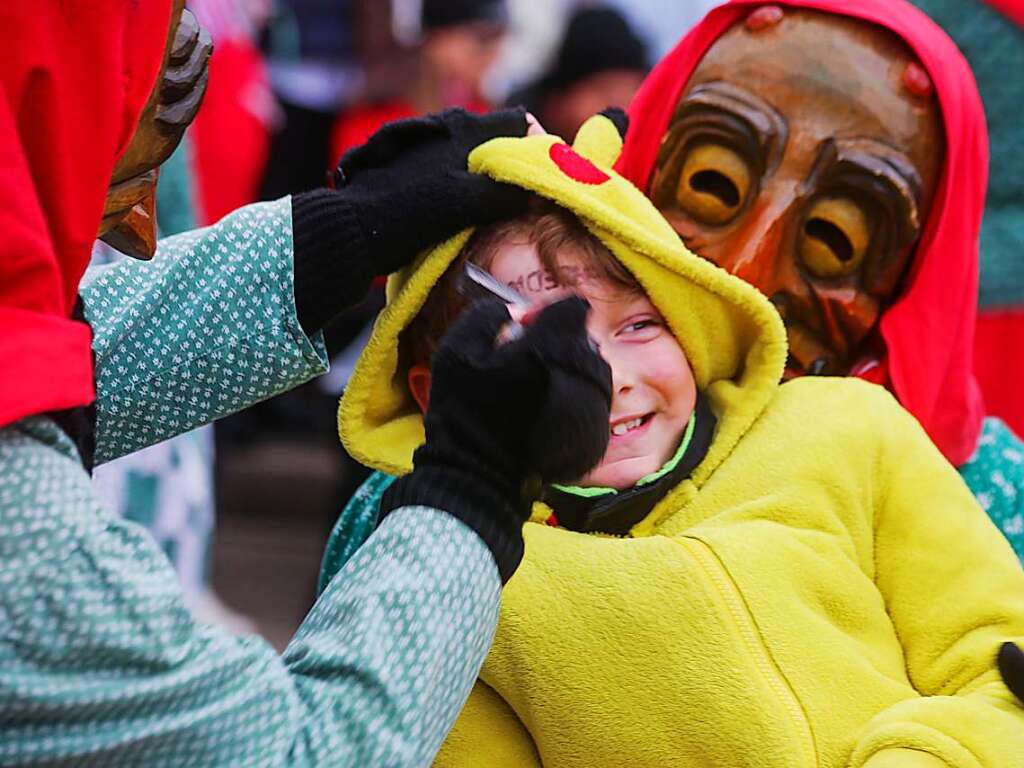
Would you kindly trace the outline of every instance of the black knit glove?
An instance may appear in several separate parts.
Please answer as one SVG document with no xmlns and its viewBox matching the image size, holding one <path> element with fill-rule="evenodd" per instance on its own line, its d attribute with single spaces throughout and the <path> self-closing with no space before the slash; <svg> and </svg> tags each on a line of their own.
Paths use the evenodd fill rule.
<svg viewBox="0 0 1024 768">
<path fill-rule="evenodd" d="M 573 296 L 544 308 L 518 339 L 497 346 L 495 337 L 511 317 L 506 306 L 495 300 L 482 300 L 465 312 L 445 336 L 432 361 L 432 384 L 425 418 L 426 442 L 414 453 L 414 471 L 394 482 L 381 499 L 381 515 L 402 506 L 421 504 L 447 511 L 474 529 L 493 551 L 503 583 L 513 574 L 523 554 L 522 526 L 543 483 L 572 481 L 584 475 L 603 458 L 609 437 L 608 423 L 612 389 L 610 369 L 590 341 L 585 327 L 588 303 Z"/>
<path fill-rule="evenodd" d="M 1021 703 L 1024 703 L 1024 652 L 1015 644 L 1011 642 L 1004 642 L 1001 646 L 997 656 L 997 667 L 1006 686 L 1011 690 Z"/>
<path fill-rule="evenodd" d="M 528 192 L 467 171 L 468 154 L 477 146 L 497 136 L 524 136 L 528 129 L 523 109 L 505 110 L 481 116 L 453 108 L 438 114 L 386 124 L 363 145 L 346 152 L 336 172 L 336 190 L 321 189 L 292 196 L 295 252 L 295 296 L 299 319 L 306 333 L 315 332 L 340 311 L 363 299 L 373 277 L 388 274 L 410 263 L 420 250 L 442 241 L 468 227 L 515 217 L 526 209 Z"/>
</svg>

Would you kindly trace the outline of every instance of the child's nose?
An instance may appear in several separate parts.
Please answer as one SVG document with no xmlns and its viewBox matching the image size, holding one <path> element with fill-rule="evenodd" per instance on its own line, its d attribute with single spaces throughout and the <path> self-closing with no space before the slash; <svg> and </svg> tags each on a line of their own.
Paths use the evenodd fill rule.
<svg viewBox="0 0 1024 768">
<path fill-rule="evenodd" d="M 623 361 L 615 355 L 613 350 L 602 347 L 600 351 L 611 369 L 613 393 L 617 395 L 629 393 L 635 385 L 635 375 L 631 366 L 625 365 Z"/>
</svg>

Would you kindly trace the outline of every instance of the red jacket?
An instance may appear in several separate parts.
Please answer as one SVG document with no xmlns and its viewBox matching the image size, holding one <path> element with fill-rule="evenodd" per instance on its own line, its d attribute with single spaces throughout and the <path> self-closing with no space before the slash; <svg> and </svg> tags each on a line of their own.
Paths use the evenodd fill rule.
<svg viewBox="0 0 1024 768">
<path fill-rule="evenodd" d="M 90 331 L 86 325 L 68 318 L 97 233 L 112 170 L 127 146 L 159 72 L 170 16 L 171 0 L 91 0 L 87 2 L 0 2 L 0 197 L 0 364 L 0 427 L 32 414 L 87 404 L 94 398 Z"/>
</svg>

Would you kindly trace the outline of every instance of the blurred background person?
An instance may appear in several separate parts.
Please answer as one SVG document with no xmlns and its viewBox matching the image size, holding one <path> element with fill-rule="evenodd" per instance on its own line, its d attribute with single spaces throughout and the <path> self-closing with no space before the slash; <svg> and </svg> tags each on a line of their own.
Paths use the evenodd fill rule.
<svg viewBox="0 0 1024 768">
<path fill-rule="evenodd" d="M 508 10 L 504 0 L 395 0 L 391 3 L 377 3 L 375 8 L 366 7 L 362 26 L 370 51 L 366 94 L 361 102 L 340 114 L 331 134 L 330 162 L 332 167 L 347 150 L 362 143 L 385 122 L 431 112 L 448 107 L 461 107 L 477 112 L 485 112 L 492 106 L 484 94 L 483 81 L 495 61 L 508 23 Z M 380 34 L 386 28 L 391 34 Z"/>
<path fill-rule="evenodd" d="M 262 37 L 270 83 L 281 109 L 281 121 L 273 135 L 260 197 L 267 200 L 317 187 L 323 184 L 324 170 L 330 161 L 328 150 L 331 128 L 339 111 L 357 97 L 362 84 L 356 37 L 356 3 L 352 0 L 278 0 Z"/>
<path fill-rule="evenodd" d="M 683 3 L 676 0 L 508 0 L 509 26 L 495 65 L 485 77 L 485 90 L 493 101 L 508 101 L 510 95 L 541 79 L 554 66 L 571 18 L 578 9 L 608 6 L 618 10 L 647 47 L 651 61 L 655 61 L 670 50 L 681 36 L 696 23 L 711 8 L 717 4 L 716 0 L 689 0 Z"/>
<path fill-rule="evenodd" d="M 189 158 L 194 175 L 194 217 L 196 225 L 212 224 L 236 208 L 257 201 L 268 159 L 272 131 L 281 124 L 282 112 L 271 89 L 266 63 L 258 45 L 259 36 L 273 10 L 273 0 L 189 0 L 188 6 L 215 44 L 209 67 L 209 82 L 203 104 L 188 132 Z M 165 230 L 172 233 L 180 230 L 175 228 Z M 165 214 L 160 212 L 162 227 Z"/>
<path fill-rule="evenodd" d="M 523 105 L 537 117 L 548 132 L 571 140 L 585 120 L 608 106 L 626 107 L 639 87 L 649 67 L 648 48 L 620 12 L 608 6 L 580 7 L 573 13 L 552 66 L 542 78 L 509 96 L 508 105 Z"/>
</svg>

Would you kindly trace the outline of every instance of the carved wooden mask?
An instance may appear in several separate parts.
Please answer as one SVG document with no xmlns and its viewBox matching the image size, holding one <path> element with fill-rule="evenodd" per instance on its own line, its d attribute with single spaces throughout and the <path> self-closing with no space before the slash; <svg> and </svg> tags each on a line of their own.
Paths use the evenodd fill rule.
<svg viewBox="0 0 1024 768">
<path fill-rule="evenodd" d="M 776 305 L 786 323 L 791 350 L 786 374 L 846 374 L 880 354 L 874 332 L 880 315 L 898 292 L 916 240 L 929 211 L 943 157 L 941 117 L 929 78 L 906 45 L 890 31 L 857 20 L 810 10 L 785 10 L 767 5 L 717 39 L 690 78 L 663 139 L 649 195 L 690 249 L 756 286 Z"/>
<path fill-rule="evenodd" d="M 212 52 L 211 38 L 198 24 L 194 16 L 184 8 L 185 0 L 174 0 L 161 73 L 141 116 L 138 126 L 125 153 L 114 169 L 99 233 L 100 238 L 122 252 L 146 260 L 154 255 L 156 244 L 155 191 L 159 167 L 174 151 L 199 108 L 207 85 L 209 58 Z"/>
</svg>

